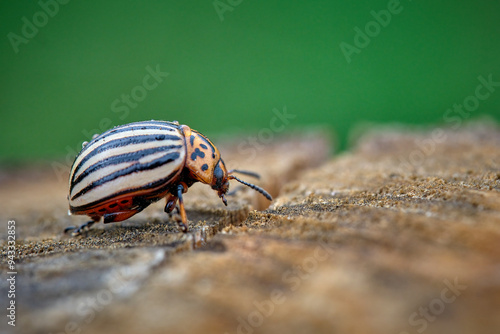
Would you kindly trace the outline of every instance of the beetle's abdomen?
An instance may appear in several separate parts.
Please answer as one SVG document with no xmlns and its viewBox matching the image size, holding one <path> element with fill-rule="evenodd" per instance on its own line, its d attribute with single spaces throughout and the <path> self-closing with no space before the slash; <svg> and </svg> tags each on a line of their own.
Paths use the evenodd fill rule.
<svg viewBox="0 0 500 334">
<path fill-rule="evenodd" d="M 137 206 L 142 201 L 153 201 L 166 192 L 169 186 L 181 172 L 185 163 L 186 153 L 184 137 L 175 123 L 155 121 L 133 123 L 115 128 L 100 135 L 85 146 L 75 160 L 70 173 L 70 189 L 69 200 L 71 213 L 86 214 L 107 205 L 106 214 L 113 210 L 113 202 L 123 204 L 115 206 L 117 211 Z M 127 205 L 124 199 L 128 199 Z"/>
</svg>

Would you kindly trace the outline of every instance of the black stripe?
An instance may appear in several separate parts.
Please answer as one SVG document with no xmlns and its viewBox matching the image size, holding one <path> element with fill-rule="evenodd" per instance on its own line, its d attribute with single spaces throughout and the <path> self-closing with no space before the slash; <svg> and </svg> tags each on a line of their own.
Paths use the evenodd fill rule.
<svg viewBox="0 0 500 334">
<path fill-rule="evenodd" d="M 83 195 L 89 191 L 106 183 L 114 180 L 121 177 L 131 174 L 135 172 L 139 172 L 154 169 L 161 166 L 169 163 L 178 159 L 180 155 L 179 152 L 172 152 L 158 159 L 152 161 L 145 164 L 140 164 L 138 163 L 108 175 L 98 180 L 91 183 L 81 190 L 70 199 L 74 200 Z"/>
<path fill-rule="evenodd" d="M 164 121 L 155 121 L 144 121 L 131 123 L 123 125 L 117 126 L 99 135 L 96 139 L 108 135 L 112 133 L 117 133 L 125 131 L 128 129 L 161 129 L 167 131 L 173 131 L 178 130 L 179 126 L 173 123 Z M 166 125 L 169 128 L 165 128 Z"/>
<path fill-rule="evenodd" d="M 137 122 L 119 126 L 113 128 L 99 135 L 95 138 L 90 141 L 86 146 L 87 147 L 99 140 L 111 134 L 119 133 L 132 130 L 161 130 L 171 132 L 175 131 L 178 127 L 174 124 L 169 123 L 165 122 L 153 121 L 146 121 L 144 122 Z M 85 146 L 80 153 L 80 154 L 85 151 Z M 158 125 L 168 126 L 168 128 L 163 127 Z"/>
<path fill-rule="evenodd" d="M 99 206 L 109 200 L 126 194 L 148 189 L 153 189 L 160 186 L 162 187 L 150 192 L 146 195 L 140 197 L 146 197 L 150 198 L 162 193 L 172 186 L 171 182 L 168 181 L 174 181 L 174 177 L 179 171 L 176 170 L 164 178 L 140 187 L 134 188 L 129 189 L 118 192 L 96 201 L 91 203 L 76 207 L 70 206 L 70 209 L 72 213 L 76 214 L 80 212 L 84 212 L 95 207 Z"/>
<path fill-rule="evenodd" d="M 177 131 L 174 124 L 172 128 L 159 126 L 155 125 L 156 123 L 148 125 L 149 124 L 142 124 L 148 122 L 138 122 L 136 123 L 132 123 L 125 125 L 115 127 L 101 134 L 94 139 L 88 144 L 90 144 L 102 138 L 111 134 L 114 134 L 132 130 L 161 130 L 170 132 Z M 172 124 L 163 124 L 164 125 L 169 126 Z"/>
<path fill-rule="evenodd" d="M 86 161 L 87 161 L 92 157 L 107 150 L 130 145 L 136 144 L 140 144 L 158 140 L 170 140 L 177 141 L 181 140 L 180 136 L 172 135 L 157 135 L 135 135 L 128 137 L 116 139 L 110 141 L 102 144 L 96 147 L 92 150 L 86 154 L 86 155 L 74 169 L 72 183 L 76 174 Z M 79 154 L 81 155 L 83 151 Z M 90 144 L 86 145 L 89 146 Z"/>
<path fill-rule="evenodd" d="M 159 129 L 167 131 L 174 131 L 178 130 L 179 126 L 173 123 L 162 121 L 142 121 L 140 122 L 136 122 L 123 125 L 115 127 L 107 131 L 100 135 L 100 136 L 109 134 L 114 133 L 118 133 L 132 128 L 135 129 Z"/>
<path fill-rule="evenodd" d="M 180 145 L 167 145 L 165 146 L 155 147 L 121 154 L 103 159 L 90 166 L 84 171 L 75 179 L 73 174 L 73 179 L 71 183 L 70 192 L 71 192 L 73 188 L 87 176 L 102 168 L 109 166 L 127 162 L 132 162 L 137 161 L 145 156 L 174 149 L 178 149 L 183 147 Z"/>
<path fill-rule="evenodd" d="M 172 122 L 166 121 L 148 120 L 150 121 L 142 121 L 138 122 L 130 123 L 128 125 L 147 124 L 159 125 L 170 126 L 174 128 L 178 129 L 180 125 L 177 124 Z"/>
</svg>

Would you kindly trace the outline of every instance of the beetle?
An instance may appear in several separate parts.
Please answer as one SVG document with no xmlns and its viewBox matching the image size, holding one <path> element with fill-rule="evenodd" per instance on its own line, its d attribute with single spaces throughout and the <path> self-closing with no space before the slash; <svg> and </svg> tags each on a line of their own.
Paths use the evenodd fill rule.
<svg viewBox="0 0 500 334">
<path fill-rule="evenodd" d="M 180 215 L 179 227 L 183 233 L 188 231 L 187 218 L 182 197 L 194 183 L 199 182 L 210 185 L 227 207 L 226 193 L 228 193 L 230 180 L 235 180 L 259 192 L 269 200 L 273 200 L 271 195 L 262 188 L 237 178 L 233 173 L 239 173 L 259 177 L 254 173 L 245 171 L 233 170 L 228 171 L 218 149 L 207 137 L 186 125 L 181 125 L 176 121 L 172 122 L 151 120 L 121 125 L 96 136 L 88 143 L 83 143 L 81 151 L 76 157 L 71 168 L 69 178 L 69 215 L 88 215 L 92 219 L 78 227 L 69 227 L 64 230 L 77 236 L 102 219 L 104 223 L 112 223 L 125 220 L 140 212 L 152 203 L 164 198 L 166 199 L 165 212 L 171 214 L 176 207 Z"/>
</svg>

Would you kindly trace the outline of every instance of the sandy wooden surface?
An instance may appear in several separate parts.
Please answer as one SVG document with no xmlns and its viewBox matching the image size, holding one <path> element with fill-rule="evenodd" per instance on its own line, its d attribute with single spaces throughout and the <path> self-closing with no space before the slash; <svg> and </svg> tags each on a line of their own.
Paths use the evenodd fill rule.
<svg viewBox="0 0 500 334">
<path fill-rule="evenodd" d="M 193 187 L 185 198 L 192 234 L 178 234 L 175 222 L 168 222 L 160 203 L 125 222 L 105 226 L 101 224 L 82 237 L 70 238 L 61 234 L 63 227 L 84 222 L 84 217 L 67 217 L 66 180 L 59 180 L 49 171 L 30 168 L 0 173 L 0 217 L 3 227 L 8 219 L 15 218 L 17 234 L 17 331 L 24 333 L 499 333 L 500 327 L 500 130 L 495 126 L 478 125 L 456 131 L 436 129 L 418 132 L 386 130 L 366 135 L 352 151 L 327 160 L 328 143 L 321 137 L 295 135 L 267 147 L 251 162 L 238 152 L 237 144 L 221 149 L 224 158 L 236 167 L 257 170 L 264 177 L 258 182 L 276 197 L 270 207 L 262 212 L 270 204 L 248 189 L 229 199 L 230 205 L 226 209 L 209 187 Z M 7 273 L 4 240 L 2 246 L 1 271 Z M 3 278 L 0 284 L 3 301 L 8 283 Z M 0 324 L 0 330 L 11 330 L 4 319 Z M 5 228 L 0 233 L 1 241 L 6 239 Z"/>
</svg>

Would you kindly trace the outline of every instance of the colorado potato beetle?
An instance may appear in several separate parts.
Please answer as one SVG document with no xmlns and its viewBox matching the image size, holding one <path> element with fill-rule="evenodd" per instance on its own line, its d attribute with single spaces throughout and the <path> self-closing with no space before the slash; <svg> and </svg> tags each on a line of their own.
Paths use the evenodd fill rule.
<svg viewBox="0 0 500 334">
<path fill-rule="evenodd" d="M 88 143 L 84 143 L 81 151 L 76 157 L 71 169 L 69 179 L 69 214 L 89 216 L 92 220 L 78 227 L 68 227 L 64 231 L 77 235 L 102 219 L 104 223 L 111 223 L 125 220 L 140 212 L 152 203 L 164 198 L 166 199 L 165 212 L 170 213 L 177 207 L 180 216 L 179 227 L 184 232 L 188 232 L 187 219 L 182 195 L 197 181 L 211 186 L 227 206 L 226 196 L 229 188 L 229 180 L 235 180 L 259 192 L 269 200 L 273 200 L 271 195 L 262 188 L 239 179 L 232 174 L 237 172 L 251 176 L 258 176 L 250 172 L 234 170 L 227 171 L 225 164 L 218 150 L 208 138 L 186 125 L 181 125 L 177 122 L 157 121 L 152 120 L 132 123 L 116 127 L 95 137 Z"/>
</svg>

